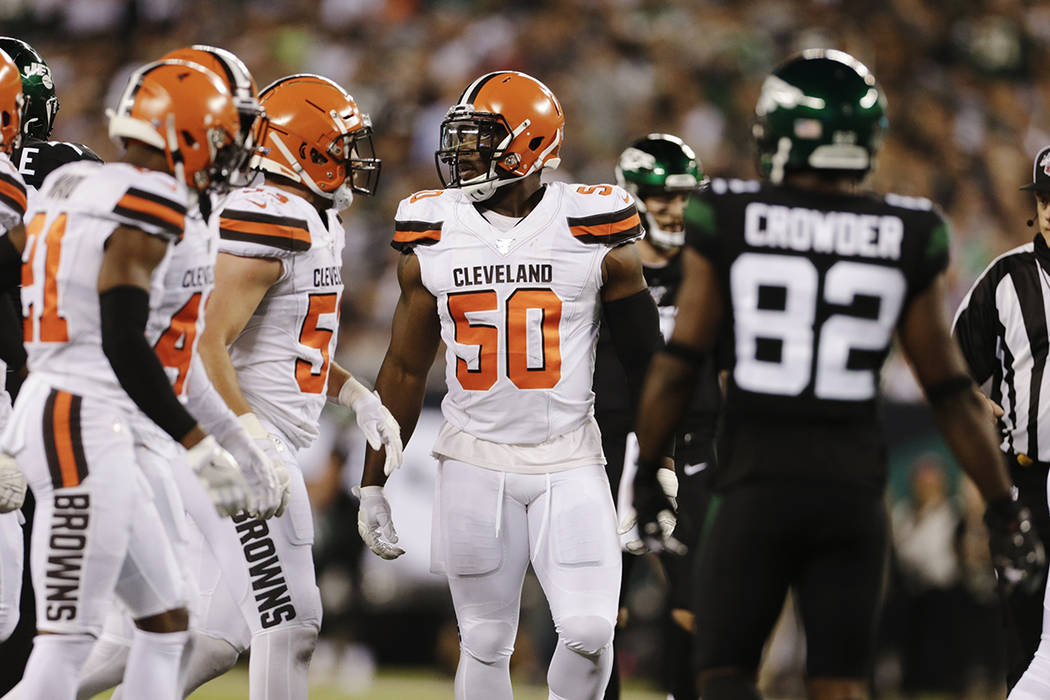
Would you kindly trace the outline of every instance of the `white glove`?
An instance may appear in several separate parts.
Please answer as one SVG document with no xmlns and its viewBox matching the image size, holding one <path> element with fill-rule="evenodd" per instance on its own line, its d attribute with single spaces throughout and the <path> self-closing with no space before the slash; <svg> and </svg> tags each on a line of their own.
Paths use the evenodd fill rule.
<svg viewBox="0 0 1050 700">
<path fill-rule="evenodd" d="M 26 481 L 13 457 L 0 452 L 0 513 L 6 513 L 20 509 L 23 504 L 26 491 Z"/>
<path fill-rule="evenodd" d="M 239 454 L 233 453 L 245 473 L 247 482 L 258 495 L 258 508 L 254 514 L 263 519 L 279 516 L 283 513 L 288 503 L 290 487 L 290 477 L 282 455 L 283 445 L 269 434 L 261 424 L 254 413 L 245 413 L 238 418 L 250 440 L 250 450 L 244 458 L 250 460 L 250 465 L 242 460 Z"/>
<path fill-rule="evenodd" d="M 392 522 L 391 511 L 382 486 L 368 486 L 360 487 L 354 486 L 351 492 L 360 499 L 358 522 L 358 530 L 363 540 L 374 553 L 384 559 L 391 560 L 404 554 L 404 550 L 397 546 L 398 538 Z"/>
<path fill-rule="evenodd" d="M 354 411 L 357 423 L 373 450 L 378 450 L 385 446 L 385 454 L 384 473 L 388 476 L 401 465 L 403 448 L 400 433 L 400 427 L 388 409 L 384 406 L 378 393 L 370 390 L 351 376 L 344 383 L 340 390 L 338 399 L 340 404 Z"/>
<path fill-rule="evenodd" d="M 637 525 L 637 512 L 632 505 L 620 524 L 618 531 L 625 550 L 632 555 L 641 555 L 653 548 L 646 542 Z M 660 511 L 657 517 L 660 533 L 647 533 L 651 541 L 661 541 L 663 548 L 680 555 L 685 554 L 685 546 L 672 536 L 678 522 L 674 511 Z M 674 469 L 660 467 L 656 473 L 656 478 L 661 490 L 670 502 L 673 508 L 677 511 L 678 478 Z"/>
<path fill-rule="evenodd" d="M 221 447 L 213 436 L 210 435 L 187 451 L 187 461 L 205 487 L 217 511 L 221 516 L 226 517 L 247 509 L 249 498 L 249 489 L 233 457 Z"/>
</svg>

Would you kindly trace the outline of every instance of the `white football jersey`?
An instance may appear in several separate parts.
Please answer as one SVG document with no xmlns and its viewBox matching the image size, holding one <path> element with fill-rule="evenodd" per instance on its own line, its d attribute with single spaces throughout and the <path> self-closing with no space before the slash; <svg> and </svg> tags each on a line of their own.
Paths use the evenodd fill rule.
<svg viewBox="0 0 1050 700">
<path fill-rule="evenodd" d="M 197 207 L 191 207 L 186 216 L 186 227 L 183 236 L 170 247 L 166 256 L 154 271 L 151 281 L 149 314 L 145 335 L 167 374 L 177 397 L 185 404 L 193 370 L 192 362 L 204 324 L 204 308 L 214 285 L 214 267 L 218 251 L 218 236 L 204 219 Z M 137 412 L 129 419 L 140 443 L 157 446 L 172 439 L 144 413 Z"/>
<path fill-rule="evenodd" d="M 330 361 L 335 351 L 342 291 L 341 258 L 345 233 L 336 211 L 328 209 L 322 214 L 304 199 L 265 184 L 231 192 L 213 223 L 219 229 L 219 253 L 280 260 L 284 274 L 267 292 L 246 325 L 229 349 L 243 395 L 258 416 L 278 429 L 296 447 L 305 447 L 317 437 L 319 416 L 325 402 Z"/>
<path fill-rule="evenodd" d="M 24 337 L 30 373 L 38 374 L 51 386 L 77 395 L 91 396 L 131 409 L 135 407 L 124 392 L 102 350 L 98 282 L 105 242 L 118 226 L 130 226 L 173 242 L 179 239 L 185 227 L 187 200 L 185 187 L 169 175 L 120 163 L 104 164 L 82 160 L 60 167 L 47 177 L 27 213 L 27 241 L 23 256 L 21 300 L 24 320 Z"/>
<path fill-rule="evenodd" d="M 419 260 L 423 284 L 436 298 L 446 352 L 447 393 L 441 406 L 446 422 L 458 430 L 490 442 L 517 445 L 543 444 L 576 430 L 589 421 L 593 412 L 592 374 L 601 310 L 602 262 L 609 249 L 642 236 L 640 221 L 632 197 L 618 186 L 550 183 L 537 207 L 506 233 L 489 224 L 465 194 L 459 190 L 423 191 L 401 201 L 396 214 L 394 248 L 412 249 Z"/>
<path fill-rule="evenodd" d="M 16 167 L 6 154 L 0 153 L 0 235 L 22 222 L 27 206 L 27 187 Z"/>
</svg>

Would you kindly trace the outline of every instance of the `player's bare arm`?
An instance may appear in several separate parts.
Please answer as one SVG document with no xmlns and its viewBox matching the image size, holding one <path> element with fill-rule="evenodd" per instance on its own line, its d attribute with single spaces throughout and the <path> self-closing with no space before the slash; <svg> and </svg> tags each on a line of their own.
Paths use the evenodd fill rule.
<svg viewBox="0 0 1050 700">
<path fill-rule="evenodd" d="M 945 313 L 944 294 L 945 283 L 943 273 L 913 301 L 898 327 L 898 336 L 920 384 L 927 393 L 936 422 L 960 465 L 975 482 L 985 499 L 989 502 L 1009 496 L 1011 483 L 1003 466 L 994 425 L 988 419 L 988 410 L 972 389 L 965 361 L 960 350 L 950 336 L 949 323 Z"/>
<path fill-rule="evenodd" d="M 251 258 L 219 253 L 215 268 L 215 286 L 206 313 L 206 324 L 198 345 L 198 352 L 214 387 L 233 412 L 238 415 L 250 414 L 253 410 L 243 395 L 227 348 L 242 331 L 265 294 L 283 273 L 283 266 L 278 260 L 266 258 Z"/>
<path fill-rule="evenodd" d="M 142 310 L 148 315 L 148 298 L 152 273 L 163 258 L 167 250 L 168 243 L 162 239 L 135 228 L 120 226 L 108 238 L 98 278 L 98 291 L 101 298 L 108 294 L 110 299 L 133 296 L 144 302 Z M 188 449 L 204 439 L 205 434 L 199 425 L 192 422 L 179 440 Z M 149 355 L 156 364 L 156 373 L 165 380 L 156 387 L 164 386 L 174 402 L 178 403 L 156 357 L 151 351 Z M 107 305 L 104 301 L 102 306 L 103 322 L 103 344 L 105 349 L 107 345 L 106 323 Z M 145 326 L 145 315 L 140 323 L 132 323 L 140 336 Z M 117 376 L 121 378 L 120 362 L 111 357 Z M 136 400 L 136 393 L 129 391 L 131 397 Z"/>
<path fill-rule="evenodd" d="M 723 304 L 721 291 L 713 264 L 690 247 L 685 247 L 682 252 L 683 279 L 678 298 L 679 311 L 668 349 L 654 357 L 642 391 L 636 426 L 641 459 L 658 460 L 691 398 L 696 385 L 698 366 L 696 359 L 713 348 L 723 313 Z"/>
<path fill-rule="evenodd" d="M 397 271 L 401 292 L 393 317 L 390 344 L 376 380 L 376 389 L 387 407 L 400 426 L 402 442 L 406 445 L 412 434 L 421 411 L 425 392 L 427 375 L 432 364 L 440 341 L 440 327 L 435 297 L 423 286 L 418 258 L 414 255 L 401 255 Z M 382 486 L 386 480 L 384 469 L 385 454 L 368 447 L 361 486 Z"/>
</svg>

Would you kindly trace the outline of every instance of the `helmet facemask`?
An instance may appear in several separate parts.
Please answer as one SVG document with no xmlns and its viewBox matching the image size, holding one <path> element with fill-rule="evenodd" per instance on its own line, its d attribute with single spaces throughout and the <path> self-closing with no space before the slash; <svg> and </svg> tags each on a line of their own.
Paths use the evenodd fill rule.
<svg viewBox="0 0 1050 700">
<path fill-rule="evenodd" d="M 451 109 L 441 125 L 440 149 L 435 153 L 435 161 L 443 187 L 463 189 L 474 201 L 483 201 L 491 197 L 497 188 L 518 180 L 525 176 L 514 176 L 509 170 L 497 168 L 503 159 L 506 149 L 515 137 L 504 117 L 498 114 L 472 112 L 469 105 L 456 105 Z M 505 164 L 510 170 L 518 166 L 517 154 L 509 153 Z M 526 120 L 518 132 L 529 125 Z M 464 169 L 470 175 L 464 178 Z"/>
<path fill-rule="evenodd" d="M 682 208 L 683 212 L 674 217 L 675 220 L 669 228 L 661 227 L 655 215 L 650 210 L 646 200 L 656 197 L 665 197 L 669 199 L 678 196 L 685 198 L 701 184 L 707 184 L 706 179 L 701 183 L 691 173 L 680 173 L 667 176 L 663 187 L 641 186 L 631 182 L 627 188 L 635 198 L 636 208 L 645 220 L 646 239 L 656 247 L 665 250 L 672 250 L 683 246 L 685 242 L 684 217 L 684 201 Z"/>
</svg>

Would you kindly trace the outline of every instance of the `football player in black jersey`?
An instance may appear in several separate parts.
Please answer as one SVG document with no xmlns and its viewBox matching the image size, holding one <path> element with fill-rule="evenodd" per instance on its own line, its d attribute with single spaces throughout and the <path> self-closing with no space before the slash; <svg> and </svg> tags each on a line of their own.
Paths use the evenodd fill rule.
<svg viewBox="0 0 1050 700">
<path fill-rule="evenodd" d="M 59 109 L 59 103 L 50 69 L 38 52 L 26 42 L 13 37 L 0 37 L 0 48 L 9 55 L 18 67 L 22 78 L 24 101 L 22 113 L 23 143 L 12 159 L 28 185 L 35 191 L 49 173 L 66 163 L 81 160 L 90 160 L 101 162 L 101 158 L 85 144 L 48 140 L 53 128 L 55 117 Z"/>
<path fill-rule="evenodd" d="M 861 191 L 887 124 L 884 95 L 867 68 L 846 53 L 818 48 L 793 57 L 765 80 L 757 103 L 755 128 L 762 182 L 713 180 L 710 188 L 692 195 L 685 211 L 686 233 L 678 316 L 670 343 L 651 365 L 637 424 L 640 454 L 634 501 L 643 532 L 657 540 L 670 507 L 656 480 L 661 448 L 671 436 L 691 396 L 700 363 L 718 339 L 727 346 L 729 372 L 717 470 L 710 476 L 714 493 L 699 548 L 695 597 L 698 686 L 705 700 L 759 697 L 755 682 L 762 649 L 791 587 L 806 629 L 808 692 L 818 700 L 866 698 L 887 548 L 887 522 L 883 498 L 886 452 L 875 410 L 879 373 L 895 332 L 926 394 L 937 422 L 955 456 L 989 502 L 987 516 L 994 558 L 1003 581 L 1019 582 L 1040 564 L 1043 553 L 1026 511 L 1012 500 L 994 429 L 950 334 L 944 300 L 949 226 L 926 199 L 870 195 Z"/>
<path fill-rule="evenodd" d="M 677 310 L 676 299 L 681 279 L 680 252 L 685 239 L 683 212 L 689 192 L 708 183 L 701 165 L 692 149 L 675 135 L 653 133 L 637 140 L 620 155 L 616 168 L 617 183 L 633 195 L 647 234 L 637 245 L 647 285 L 658 306 L 663 337 L 669 339 Z M 689 546 L 696 540 L 707 502 L 706 474 L 714 461 L 713 442 L 720 398 L 713 359 L 700 374 L 699 386 L 675 440 L 675 467 L 661 472 L 663 489 L 680 504 L 676 538 Z M 610 482 L 616 498 L 627 455 L 636 451 L 633 435 L 634 407 L 630 401 L 626 375 L 612 347 L 607 328 L 603 327 L 598 341 L 595 371 L 595 414 L 601 430 Z M 696 698 L 688 662 L 694 625 L 689 606 L 689 557 L 662 556 L 670 587 L 670 611 L 664 660 L 664 683 L 676 699 Z M 606 692 L 607 700 L 620 697 L 616 668 Z M 625 557 L 623 581 L 629 581 L 633 557 Z M 621 600 L 625 597 L 627 585 L 621 585 Z M 633 470 L 629 465 L 626 478 L 630 480 Z"/>
</svg>

